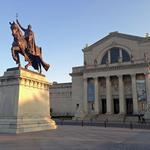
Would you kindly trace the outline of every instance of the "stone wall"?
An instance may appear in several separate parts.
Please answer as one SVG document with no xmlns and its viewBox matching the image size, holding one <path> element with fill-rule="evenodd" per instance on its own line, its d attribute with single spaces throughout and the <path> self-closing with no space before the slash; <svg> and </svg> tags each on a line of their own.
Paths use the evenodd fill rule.
<svg viewBox="0 0 150 150">
<path fill-rule="evenodd" d="M 54 116 L 71 116 L 73 115 L 72 110 L 72 83 L 53 83 L 50 87 L 50 97 L 51 109 L 50 107 L 51 115 Z"/>
</svg>

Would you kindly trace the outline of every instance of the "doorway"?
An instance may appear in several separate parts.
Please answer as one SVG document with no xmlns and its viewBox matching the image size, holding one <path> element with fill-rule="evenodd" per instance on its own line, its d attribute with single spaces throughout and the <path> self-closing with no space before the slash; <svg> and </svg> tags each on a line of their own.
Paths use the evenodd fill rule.
<svg viewBox="0 0 150 150">
<path fill-rule="evenodd" d="M 126 101 L 126 110 L 127 114 L 133 114 L 133 99 L 131 98 L 127 98 Z"/>
<path fill-rule="evenodd" d="M 119 112 L 119 99 L 114 99 L 114 114 L 118 114 Z"/>
<path fill-rule="evenodd" d="M 102 99 L 102 114 L 105 114 L 106 112 L 106 99 Z"/>
</svg>

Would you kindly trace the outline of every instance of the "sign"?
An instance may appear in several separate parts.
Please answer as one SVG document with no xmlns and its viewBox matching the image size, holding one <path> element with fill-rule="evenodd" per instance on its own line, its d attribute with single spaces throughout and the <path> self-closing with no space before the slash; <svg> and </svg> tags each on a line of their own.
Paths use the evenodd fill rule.
<svg viewBox="0 0 150 150">
<path fill-rule="evenodd" d="M 87 96 L 88 102 L 92 102 L 95 101 L 95 91 L 94 80 L 93 79 L 89 79 L 88 84 L 87 92 Z"/>
<path fill-rule="evenodd" d="M 146 88 L 145 84 L 145 80 L 136 80 L 137 93 L 137 97 L 139 101 L 146 101 L 146 89 L 145 86 Z"/>
</svg>

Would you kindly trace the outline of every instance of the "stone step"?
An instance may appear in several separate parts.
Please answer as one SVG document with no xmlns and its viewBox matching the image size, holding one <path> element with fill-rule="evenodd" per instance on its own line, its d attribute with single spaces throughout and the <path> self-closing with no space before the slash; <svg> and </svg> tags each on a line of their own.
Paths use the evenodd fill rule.
<svg viewBox="0 0 150 150">
<path fill-rule="evenodd" d="M 130 116 L 122 114 L 105 114 L 93 115 L 95 114 L 91 115 L 93 114 L 89 114 L 85 116 L 84 119 L 85 120 L 91 120 L 91 119 L 104 122 L 105 121 L 107 120 L 108 121 L 124 122 L 138 122 L 138 117 L 133 115 L 134 116 Z"/>
<path fill-rule="evenodd" d="M 112 115 L 108 114 L 100 114 L 99 116 L 98 114 L 97 120 L 102 121 L 107 121 L 105 120 L 110 121 L 119 121 L 120 122 L 121 121 L 122 122 L 124 118 L 124 115 L 116 114 L 110 114 Z"/>
</svg>

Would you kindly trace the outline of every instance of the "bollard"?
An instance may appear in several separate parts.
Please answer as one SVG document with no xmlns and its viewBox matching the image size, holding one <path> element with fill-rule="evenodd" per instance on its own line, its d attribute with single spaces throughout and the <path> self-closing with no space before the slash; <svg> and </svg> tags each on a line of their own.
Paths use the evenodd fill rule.
<svg viewBox="0 0 150 150">
<path fill-rule="evenodd" d="M 133 125 L 131 121 L 130 124 L 130 129 L 133 129 Z"/>
<path fill-rule="evenodd" d="M 104 126 L 106 129 L 106 121 L 104 121 Z"/>
<path fill-rule="evenodd" d="M 82 119 L 81 124 L 82 128 L 84 124 Z"/>
<path fill-rule="evenodd" d="M 91 127 L 92 125 L 93 119 L 91 117 L 90 122 Z"/>
<path fill-rule="evenodd" d="M 65 124 L 64 123 L 64 119 L 61 120 L 61 125 Z"/>
</svg>

